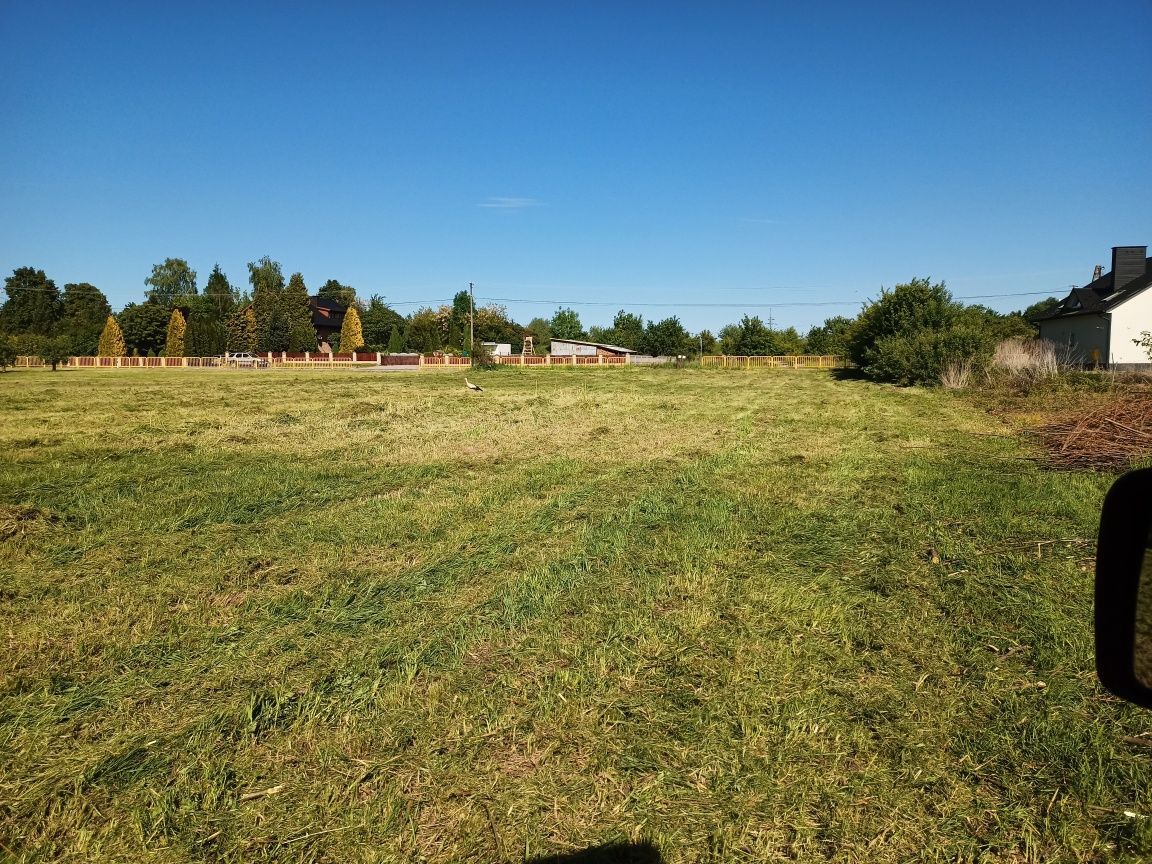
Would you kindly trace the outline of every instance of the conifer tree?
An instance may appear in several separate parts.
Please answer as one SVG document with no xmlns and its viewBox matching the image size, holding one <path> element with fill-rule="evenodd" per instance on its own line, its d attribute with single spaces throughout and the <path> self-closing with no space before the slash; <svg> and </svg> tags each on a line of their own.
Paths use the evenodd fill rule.
<svg viewBox="0 0 1152 864">
<path fill-rule="evenodd" d="M 340 336 L 340 345 L 342 353 L 351 353 L 365 346 L 359 314 L 356 306 L 350 306 L 347 310 L 342 326 Z"/>
<path fill-rule="evenodd" d="M 252 307 L 256 322 L 256 347 L 261 351 L 280 351 L 288 349 L 290 322 L 285 318 L 284 300 L 285 286 L 280 264 L 265 256 L 258 261 L 248 264 L 252 289 Z"/>
<path fill-rule="evenodd" d="M 301 273 L 296 273 L 291 276 L 288 284 L 282 295 L 282 306 L 283 314 L 288 325 L 288 350 L 295 352 L 316 350 L 317 344 L 317 335 L 312 323 L 312 314 L 308 292 Z"/>
<path fill-rule="evenodd" d="M 177 310 L 173 310 L 169 321 L 165 346 L 165 357 L 185 357 L 185 347 L 186 325 L 183 315 Z"/>
<path fill-rule="evenodd" d="M 388 353 L 403 353 L 406 349 L 404 335 L 398 326 L 394 325 L 392 326 L 387 346 Z"/>
<path fill-rule="evenodd" d="M 251 303 L 242 310 L 230 316 L 227 322 L 228 333 L 226 346 L 228 351 L 255 353 L 257 349 L 257 320 Z"/>
<path fill-rule="evenodd" d="M 122 330 L 114 316 L 108 315 L 102 332 L 99 339 L 98 350 L 98 357 L 124 357 L 126 352 L 126 346 Z"/>
</svg>

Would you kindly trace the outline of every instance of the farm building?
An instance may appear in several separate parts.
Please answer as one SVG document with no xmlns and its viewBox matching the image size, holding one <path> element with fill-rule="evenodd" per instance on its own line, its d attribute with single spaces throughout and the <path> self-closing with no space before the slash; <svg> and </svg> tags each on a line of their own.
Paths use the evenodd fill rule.
<svg viewBox="0 0 1152 864">
<path fill-rule="evenodd" d="M 550 353 L 555 356 L 601 356 L 621 357 L 637 354 L 632 349 L 601 343 L 581 340 L 552 338 L 551 342 Z"/>
<path fill-rule="evenodd" d="M 1067 351 L 1076 362 L 1121 369 L 1147 368 L 1150 364 L 1147 351 L 1136 343 L 1142 331 L 1152 331 L 1152 272 L 1152 259 L 1147 258 L 1147 246 L 1124 246 L 1112 248 L 1112 269 L 1083 287 L 1074 289 L 1056 310 L 1036 320 L 1042 338 L 1052 341 Z"/>
<path fill-rule="evenodd" d="M 512 352 L 512 348 L 510 343 L 481 342 L 482 346 L 488 349 L 491 354 L 495 356 L 511 356 Z"/>
</svg>

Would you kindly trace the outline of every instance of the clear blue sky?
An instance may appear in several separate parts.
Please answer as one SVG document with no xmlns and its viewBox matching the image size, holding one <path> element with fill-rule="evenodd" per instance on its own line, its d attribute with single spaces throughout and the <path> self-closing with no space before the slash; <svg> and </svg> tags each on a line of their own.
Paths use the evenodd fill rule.
<svg viewBox="0 0 1152 864">
<path fill-rule="evenodd" d="M 732 303 L 767 317 L 755 304 L 858 300 L 915 275 L 944 279 L 958 296 L 1051 291 L 1086 282 L 1113 245 L 1152 244 L 1152 2 L 1083 3 L 475 3 L 99 3 L 3 1 L 0 8 L 0 271 L 35 265 L 58 282 L 90 281 L 117 306 L 141 298 L 151 266 L 169 256 L 187 258 L 203 280 L 218 261 L 234 284 L 247 284 L 246 263 L 267 254 L 315 288 L 330 277 L 395 301 L 440 301 L 474 280 L 479 297 L 605 302 L 578 308 L 585 324 L 606 323 L 621 305 L 657 319 L 676 312 L 692 331 L 738 319 L 741 307 L 643 307 L 642 303 Z M 774 321 L 803 327 L 859 305 L 776 308 Z M 510 303 L 517 320 L 551 314 L 555 306 Z M 1035 297 L 982 301 L 1000 309 L 1021 308 Z"/>
</svg>

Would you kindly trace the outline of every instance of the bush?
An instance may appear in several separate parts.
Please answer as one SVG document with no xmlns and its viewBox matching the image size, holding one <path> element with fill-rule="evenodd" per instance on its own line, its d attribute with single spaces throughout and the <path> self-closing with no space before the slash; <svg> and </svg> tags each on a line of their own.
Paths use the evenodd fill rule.
<svg viewBox="0 0 1152 864">
<path fill-rule="evenodd" d="M 486 345 L 479 341 L 475 341 L 471 354 L 470 353 L 472 367 L 476 368 L 491 369 L 498 365 L 494 359 L 492 351 Z"/>
<path fill-rule="evenodd" d="M 955 364 L 968 368 L 968 374 L 986 368 L 991 358 L 994 338 L 982 324 L 984 317 L 972 315 L 960 304 L 954 301 L 943 283 L 932 284 L 928 279 L 913 279 L 910 283 L 898 285 L 891 291 L 883 291 L 880 299 L 866 308 L 847 332 L 846 343 L 849 357 L 871 378 L 903 385 L 939 384 L 947 366 Z"/>
</svg>

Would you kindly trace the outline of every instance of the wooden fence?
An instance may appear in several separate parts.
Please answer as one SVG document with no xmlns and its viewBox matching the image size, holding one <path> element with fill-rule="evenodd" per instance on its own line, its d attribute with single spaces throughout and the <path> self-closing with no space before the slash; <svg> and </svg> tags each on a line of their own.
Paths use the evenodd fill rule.
<svg viewBox="0 0 1152 864">
<path fill-rule="evenodd" d="M 754 356 L 719 355 L 705 355 L 700 358 L 702 367 L 743 369 L 760 368 L 840 368 L 844 366 L 843 358 L 836 355 L 776 355 Z"/>
</svg>

